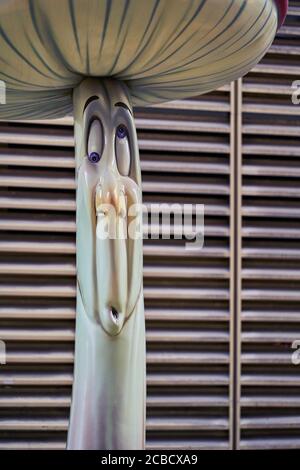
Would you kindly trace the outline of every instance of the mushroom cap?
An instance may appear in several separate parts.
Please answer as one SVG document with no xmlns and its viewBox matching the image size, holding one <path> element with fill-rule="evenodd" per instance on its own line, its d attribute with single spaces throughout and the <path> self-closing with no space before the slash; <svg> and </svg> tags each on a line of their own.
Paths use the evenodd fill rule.
<svg viewBox="0 0 300 470">
<path fill-rule="evenodd" d="M 124 81 L 130 90 L 133 105 L 147 105 L 202 94 L 217 88 L 245 74 L 259 61 L 269 48 L 284 14 L 286 0 L 205 0 L 2 0 L 0 4 L 0 78 L 6 85 L 6 104 L 0 105 L 0 119 L 30 119 L 62 117 L 72 112 L 72 90 L 86 77 L 113 77 Z"/>
</svg>

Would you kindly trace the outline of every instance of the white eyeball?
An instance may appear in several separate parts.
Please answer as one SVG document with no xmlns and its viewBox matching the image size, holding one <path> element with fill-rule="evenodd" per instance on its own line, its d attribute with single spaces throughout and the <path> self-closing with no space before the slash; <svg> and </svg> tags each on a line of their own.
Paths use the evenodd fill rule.
<svg viewBox="0 0 300 470">
<path fill-rule="evenodd" d="M 115 143 L 115 149 L 117 165 L 119 173 L 123 176 L 129 176 L 131 162 L 130 149 L 128 131 L 126 127 L 121 123 L 117 128 L 116 132 Z"/>
<path fill-rule="evenodd" d="M 90 126 L 87 146 L 88 158 L 91 163 L 98 163 L 101 159 L 103 144 L 103 131 L 101 123 L 98 119 L 94 119 Z"/>
</svg>

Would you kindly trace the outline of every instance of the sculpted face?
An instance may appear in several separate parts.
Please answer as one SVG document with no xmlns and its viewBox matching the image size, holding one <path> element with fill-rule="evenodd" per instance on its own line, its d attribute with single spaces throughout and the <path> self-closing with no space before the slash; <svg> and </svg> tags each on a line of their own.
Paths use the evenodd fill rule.
<svg viewBox="0 0 300 470">
<path fill-rule="evenodd" d="M 141 217 L 135 205 L 141 203 L 141 183 L 139 157 L 136 132 L 131 108 L 124 86 L 111 80 L 103 82 L 100 90 L 98 83 L 96 95 L 93 89 L 93 82 L 91 79 L 90 97 L 83 93 L 75 110 L 75 122 L 77 136 L 80 132 L 81 147 L 76 149 L 77 175 L 78 182 L 77 197 L 77 244 L 80 248 L 77 252 L 77 265 L 79 289 L 82 302 L 87 315 L 101 326 L 109 335 L 116 335 L 120 333 L 126 321 L 134 310 L 141 292 L 142 276 L 142 256 Z"/>
</svg>

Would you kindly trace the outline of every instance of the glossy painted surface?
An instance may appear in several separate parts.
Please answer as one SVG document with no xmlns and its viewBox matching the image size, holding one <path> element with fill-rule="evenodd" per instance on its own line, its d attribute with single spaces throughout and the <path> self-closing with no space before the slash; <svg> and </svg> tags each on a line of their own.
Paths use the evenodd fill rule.
<svg viewBox="0 0 300 470">
<path fill-rule="evenodd" d="M 278 26 L 278 13 L 275 0 L 178 0 L 174 9 L 174 0 L 108 0 L 19 0 L 15 1 L 4 1 L 0 3 L 0 79 L 7 83 L 7 104 L 0 107 L 0 118 L 19 118 L 58 117 L 72 112 L 72 91 L 86 76 L 103 77 L 111 76 L 125 82 L 129 88 L 134 105 L 145 105 L 182 98 L 208 92 L 245 74 L 261 59 L 272 43 Z"/>
<path fill-rule="evenodd" d="M 134 204 L 141 204 L 141 185 L 139 156 L 135 126 L 127 90 L 124 84 L 111 80 L 86 79 L 74 92 L 77 186 L 77 303 L 74 380 L 70 422 L 68 437 L 68 449 L 140 449 L 144 447 L 145 393 L 145 328 L 142 283 L 142 237 L 138 236 L 142 229 L 139 213 L 132 211 Z M 90 154 L 97 154 L 99 159 L 89 159 Z M 125 175 L 121 174 L 119 168 L 125 168 Z"/>
</svg>

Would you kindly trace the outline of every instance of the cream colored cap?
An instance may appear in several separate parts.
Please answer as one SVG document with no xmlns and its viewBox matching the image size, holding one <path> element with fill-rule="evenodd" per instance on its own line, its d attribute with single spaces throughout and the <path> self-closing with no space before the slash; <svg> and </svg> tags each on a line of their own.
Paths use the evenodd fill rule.
<svg viewBox="0 0 300 470">
<path fill-rule="evenodd" d="M 72 112 L 72 91 L 85 77 L 113 77 L 125 81 L 130 90 L 133 104 L 142 106 L 201 94 L 217 88 L 247 73 L 263 56 L 273 41 L 278 25 L 277 7 L 272 0 L 2 0 L 0 4 L 0 80 L 5 81 L 7 92 L 7 103 L 0 105 L 0 119 L 61 117 Z"/>
</svg>

